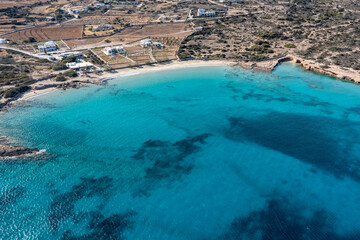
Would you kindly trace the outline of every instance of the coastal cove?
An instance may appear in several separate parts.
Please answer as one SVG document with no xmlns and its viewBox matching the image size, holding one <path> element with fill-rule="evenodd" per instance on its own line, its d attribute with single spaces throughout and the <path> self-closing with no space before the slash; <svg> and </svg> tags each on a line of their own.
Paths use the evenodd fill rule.
<svg viewBox="0 0 360 240">
<path fill-rule="evenodd" d="M 329 69 L 323 69 L 315 62 L 298 58 L 291 56 L 288 56 L 259 62 L 250 62 L 215 60 L 199 60 L 173 61 L 165 62 L 158 64 L 145 65 L 140 67 L 118 69 L 112 72 L 105 72 L 100 75 L 92 74 L 85 76 L 77 77 L 64 83 L 58 82 L 51 79 L 43 81 L 37 81 L 29 86 L 30 90 L 4 102 L 4 98 L 0 104 L 0 111 L 3 111 L 12 106 L 35 97 L 50 93 L 60 89 L 65 90 L 71 88 L 78 88 L 92 84 L 96 84 L 96 85 L 105 83 L 109 80 L 121 77 L 125 77 L 140 74 L 145 74 L 149 72 L 176 69 L 212 66 L 222 66 L 226 65 L 236 67 L 234 66 L 239 66 L 244 69 L 258 71 L 271 72 L 275 70 L 277 66 L 283 63 L 295 63 L 309 71 L 332 77 L 339 80 L 351 82 L 356 84 L 360 83 L 360 77 L 356 72 L 352 72 L 348 70 L 344 70 L 339 67 L 333 66 Z"/>
<path fill-rule="evenodd" d="M 0 238 L 9 239 L 204 239 L 318 239 L 322 240 L 337 239 L 360 240 L 360 149 L 360 86 L 308 71 L 293 63 L 282 63 L 271 72 L 249 70 L 219 61 L 190 61 L 178 64 L 124 71 L 118 76 L 103 76 L 113 78 L 104 85 L 95 85 L 62 91 L 47 90 L 26 93 L 15 105 L 0 113 L 0 136 L 7 136 L 10 144 L 33 149 L 46 149 L 47 158 L 0 161 L 1 184 L 0 207 Z"/>
</svg>

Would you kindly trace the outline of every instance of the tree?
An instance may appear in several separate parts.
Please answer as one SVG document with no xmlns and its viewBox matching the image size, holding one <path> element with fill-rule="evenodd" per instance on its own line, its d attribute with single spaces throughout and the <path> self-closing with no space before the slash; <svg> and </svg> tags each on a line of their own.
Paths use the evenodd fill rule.
<svg viewBox="0 0 360 240">
<path fill-rule="evenodd" d="M 63 70 L 67 69 L 67 67 L 65 63 L 61 62 L 59 62 L 55 63 L 52 67 L 52 69 L 56 71 Z"/>
<path fill-rule="evenodd" d="M 69 70 L 65 72 L 64 75 L 68 77 L 76 77 L 77 75 L 77 73 L 73 70 Z"/>
<path fill-rule="evenodd" d="M 64 76 L 60 74 L 60 75 L 57 76 L 55 80 L 58 81 L 66 81 L 67 80 Z"/>
</svg>

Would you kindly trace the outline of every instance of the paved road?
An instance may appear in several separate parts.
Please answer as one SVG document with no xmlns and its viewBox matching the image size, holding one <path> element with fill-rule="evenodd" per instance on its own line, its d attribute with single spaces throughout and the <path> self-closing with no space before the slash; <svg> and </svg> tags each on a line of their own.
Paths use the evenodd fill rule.
<svg viewBox="0 0 360 240">
<path fill-rule="evenodd" d="M 227 8 L 228 6 L 224 4 L 222 4 L 218 2 L 212 0 L 208 0 L 210 3 L 221 6 L 222 7 L 223 7 Z"/>
<path fill-rule="evenodd" d="M 43 54 L 36 54 L 26 51 L 10 47 L 2 45 L 0 45 L 0 49 L 11 50 L 22 53 L 26 55 L 32 56 L 32 57 L 41 59 L 45 59 L 50 60 L 50 58 L 51 56 Z"/>
</svg>

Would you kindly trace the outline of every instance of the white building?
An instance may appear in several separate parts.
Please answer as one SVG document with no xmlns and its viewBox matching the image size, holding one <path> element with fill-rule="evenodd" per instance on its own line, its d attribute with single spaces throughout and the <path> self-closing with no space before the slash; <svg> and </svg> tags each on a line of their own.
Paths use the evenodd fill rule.
<svg viewBox="0 0 360 240">
<path fill-rule="evenodd" d="M 93 68 L 94 68 L 94 64 L 93 64 L 89 62 L 81 61 L 83 62 L 79 62 L 67 63 L 66 65 L 69 69 L 76 70 L 89 70 Z"/>
<path fill-rule="evenodd" d="M 100 25 L 93 30 L 95 31 L 110 30 L 114 29 L 115 28 L 108 24 L 102 24 Z"/>
<path fill-rule="evenodd" d="M 244 3 L 244 0 L 219 0 L 219 2 L 224 3 L 228 2 L 233 3 Z"/>
<path fill-rule="evenodd" d="M 46 17 L 46 21 L 49 21 L 47 22 L 51 21 L 55 21 L 55 18 L 51 16 L 47 16 L 49 17 Z"/>
<path fill-rule="evenodd" d="M 55 51 L 57 50 L 57 46 L 53 41 L 49 41 L 42 45 L 39 45 L 38 48 L 40 51 L 41 52 L 48 52 Z"/>
<path fill-rule="evenodd" d="M 79 60 L 83 58 L 83 53 L 79 52 L 60 52 L 57 54 L 53 54 L 52 56 L 57 60 L 62 60 L 68 57 L 76 57 L 76 61 L 74 62 L 79 62 Z"/>
<path fill-rule="evenodd" d="M 197 14 L 198 17 L 203 16 L 205 15 L 206 11 L 205 9 L 198 9 Z"/>
<path fill-rule="evenodd" d="M 152 43 L 152 39 L 143 39 L 145 40 L 141 40 L 141 46 L 144 47 L 148 47 L 152 46 L 153 42 Z"/>
<path fill-rule="evenodd" d="M 153 44 L 152 45 L 158 48 L 162 48 L 164 46 L 159 42 L 153 42 Z"/>
<path fill-rule="evenodd" d="M 96 8 L 101 8 L 105 6 L 105 4 L 103 3 L 96 3 L 92 5 Z"/>
<path fill-rule="evenodd" d="M 216 17 L 216 12 L 214 11 L 207 11 L 204 9 L 198 9 L 197 14 L 198 17 Z"/>
<path fill-rule="evenodd" d="M 116 47 L 105 47 L 102 51 L 107 55 L 116 55 L 122 53 L 126 53 L 127 51 L 122 47 L 118 46 Z"/>
<path fill-rule="evenodd" d="M 0 39 L 0 44 L 7 44 L 7 43 L 6 39 Z"/>
</svg>

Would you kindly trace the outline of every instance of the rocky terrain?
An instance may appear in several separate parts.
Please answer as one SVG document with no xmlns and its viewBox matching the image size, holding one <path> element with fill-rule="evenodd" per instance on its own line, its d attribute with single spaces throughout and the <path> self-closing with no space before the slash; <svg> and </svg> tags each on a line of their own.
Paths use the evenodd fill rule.
<svg viewBox="0 0 360 240">
<path fill-rule="evenodd" d="M 178 53 L 180 58 L 210 59 L 234 59 L 242 61 L 251 61 L 255 62 L 289 55 L 298 58 L 315 62 L 324 70 L 336 67 L 360 75 L 360 20 L 360 6 L 356 1 L 340 0 L 329 1 L 313 0 L 293 0 L 289 2 L 272 1 L 268 3 L 261 1 L 257 4 L 244 4 L 236 7 L 247 12 L 223 18 L 211 20 L 198 20 L 194 22 L 198 30 L 183 41 Z"/>
</svg>

